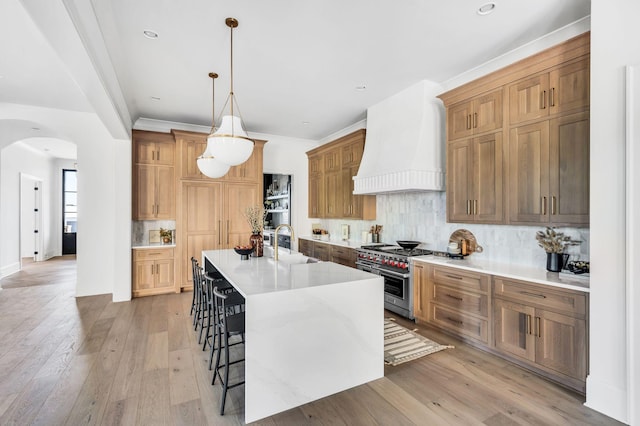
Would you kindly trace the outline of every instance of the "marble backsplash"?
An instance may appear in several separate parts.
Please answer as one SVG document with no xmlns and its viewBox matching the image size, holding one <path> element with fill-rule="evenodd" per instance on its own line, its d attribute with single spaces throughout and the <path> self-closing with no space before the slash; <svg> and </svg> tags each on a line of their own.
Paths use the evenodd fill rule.
<svg viewBox="0 0 640 426">
<path fill-rule="evenodd" d="M 175 230 L 176 226 L 174 220 L 151 220 L 147 221 L 132 221 L 132 246 L 143 246 L 149 244 L 149 230 L 158 230 L 161 228 Z"/>
<path fill-rule="evenodd" d="M 445 251 L 451 234 L 458 229 L 467 229 L 473 233 L 478 243 L 485 250 L 481 253 L 473 253 L 474 257 L 495 261 L 544 268 L 546 264 L 546 253 L 538 246 L 535 235 L 538 230 L 545 230 L 545 225 L 534 226 L 490 225 L 453 223 L 446 223 L 446 192 L 415 192 L 407 193 L 377 195 L 377 219 L 373 221 L 364 221 L 337 219 L 332 220 L 324 219 L 314 221 L 322 224 L 323 228 L 328 230 L 332 239 L 340 239 L 342 224 L 350 225 L 350 240 L 360 241 L 362 231 L 367 231 L 374 224 L 382 225 L 381 242 L 393 243 L 397 240 L 415 240 L 423 243 L 420 247 Z M 572 260 L 589 260 L 589 228 L 564 228 L 557 228 L 575 240 L 583 241 L 580 245 L 566 248 Z M 311 232 L 296 231 L 305 236 Z"/>
</svg>

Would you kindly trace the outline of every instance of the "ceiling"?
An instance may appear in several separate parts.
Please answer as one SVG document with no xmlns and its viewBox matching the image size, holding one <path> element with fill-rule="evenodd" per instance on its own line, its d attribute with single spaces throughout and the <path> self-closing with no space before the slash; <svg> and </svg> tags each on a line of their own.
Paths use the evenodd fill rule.
<svg viewBox="0 0 640 426">
<path fill-rule="evenodd" d="M 498 1 L 494 12 L 483 16 L 476 12 L 485 0 L 436 1 L 432 0 L 315 0 L 299 1 L 271 0 L 192 0 L 187 3 L 151 0 L 91 0 L 92 19 L 84 19 L 85 32 L 99 35 L 131 120 L 146 118 L 209 126 L 211 122 L 211 71 L 219 73 L 216 83 L 216 115 L 220 112 L 229 91 L 230 30 L 225 24 L 225 17 L 236 17 L 240 24 L 234 31 L 234 91 L 248 132 L 319 140 L 365 118 L 368 107 L 424 79 L 442 83 L 501 55 L 590 14 L 590 0 L 522 0 Z M 21 6 L 33 0 L 3 0 L 0 12 L 0 65 L 0 101 L 82 111 L 92 108 L 83 96 L 82 82 L 74 79 L 69 58 L 61 59 Z M 155 40 L 144 37 L 143 30 L 154 30 L 159 36 Z M 56 0 L 68 4 L 73 0 Z"/>
</svg>

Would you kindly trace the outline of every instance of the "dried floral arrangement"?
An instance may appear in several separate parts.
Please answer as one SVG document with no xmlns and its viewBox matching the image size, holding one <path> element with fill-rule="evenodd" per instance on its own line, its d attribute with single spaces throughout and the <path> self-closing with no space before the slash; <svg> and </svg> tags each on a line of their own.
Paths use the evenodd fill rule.
<svg viewBox="0 0 640 426">
<path fill-rule="evenodd" d="M 566 236 L 563 232 L 557 232 L 554 227 L 546 227 L 546 231 L 537 231 L 536 236 L 536 240 L 538 241 L 538 245 L 544 249 L 548 253 L 563 253 L 566 247 L 568 246 L 581 244 L 581 241 L 576 240 L 572 240 L 570 236 Z"/>
<path fill-rule="evenodd" d="M 244 214 L 251 228 L 252 233 L 256 234 L 261 233 L 264 227 L 264 222 L 268 211 L 261 206 L 257 206 L 246 207 Z"/>
</svg>

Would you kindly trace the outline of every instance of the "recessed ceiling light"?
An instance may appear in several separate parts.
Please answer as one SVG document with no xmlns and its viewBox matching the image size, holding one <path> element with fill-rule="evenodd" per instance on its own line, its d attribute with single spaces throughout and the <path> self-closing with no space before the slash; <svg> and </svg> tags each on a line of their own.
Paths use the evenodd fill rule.
<svg viewBox="0 0 640 426">
<path fill-rule="evenodd" d="M 51 150 L 49 148 L 45 148 L 43 149 L 45 152 L 49 152 Z"/>
<path fill-rule="evenodd" d="M 160 97 L 152 96 L 151 95 L 151 99 L 154 101 L 160 101 L 161 99 Z"/>
<path fill-rule="evenodd" d="M 37 127 L 32 127 L 31 130 L 35 131 L 39 131 L 41 129 Z"/>
<path fill-rule="evenodd" d="M 480 15 L 487 15 L 491 13 L 495 10 L 496 6 L 496 2 L 488 2 L 479 7 L 478 11 L 476 12 Z"/>
<path fill-rule="evenodd" d="M 365 91 L 367 87 L 363 83 L 363 85 L 356 86 L 355 89 L 357 91 Z"/>
<path fill-rule="evenodd" d="M 308 125 L 311 123 L 308 121 L 303 121 L 302 124 L 304 125 Z"/>
<path fill-rule="evenodd" d="M 150 39 L 156 39 L 159 37 L 158 33 L 152 30 L 144 30 L 143 32 L 144 36 Z"/>
</svg>

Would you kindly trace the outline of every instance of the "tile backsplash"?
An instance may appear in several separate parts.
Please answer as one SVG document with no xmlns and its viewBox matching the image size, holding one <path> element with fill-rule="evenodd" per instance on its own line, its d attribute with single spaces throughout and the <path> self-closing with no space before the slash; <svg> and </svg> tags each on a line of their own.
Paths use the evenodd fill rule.
<svg viewBox="0 0 640 426">
<path fill-rule="evenodd" d="M 414 192 L 405 193 L 377 195 L 377 219 L 373 221 L 363 221 L 336 219 L 330 220 L 326 219 L 318 220 L 329 232 L 332 239 L 340 240 L 342 224 L 350 225 L 350 240 L 361 241 L 361 232 L 369 230 L 372 225 L 378 224 L 383 225 L 380 242 L 393 243 L 397 240 L 415 240 L 423 243 L 420 247 L 445 251 L 451 234 L 458 229 L 466 229 L 473 233 L 478 243 L 485 250 L 481 253 L 473 253 L 474 257 L 495 261 L 544 268 L 546 264 L 546 253 L 538 246 L 535 235 L 538 230 L 545 230 L 545 225 L 534 226 L 490 225 L 451 223 L 446 223 L 446 192 Z M 580 245 L 566 248 L 572 260 L 589 260 L 589 228 L 566 228 L 558 228 L 573 239 L 583 241 Z M 300 235 L 310 235 L 310 229 L 307 233 L 300 231 Z"/>
<path fill-rule="evenodd" d="M 132 246 L 149 245 L 149 231 L 154 230 L 158 230 L 161 228 L 175 230 L 176 226 L 175 221 L 171 220 L 167 220 L 163 221 L 132 221 Z"/>
</svg>

